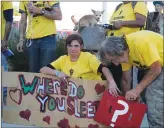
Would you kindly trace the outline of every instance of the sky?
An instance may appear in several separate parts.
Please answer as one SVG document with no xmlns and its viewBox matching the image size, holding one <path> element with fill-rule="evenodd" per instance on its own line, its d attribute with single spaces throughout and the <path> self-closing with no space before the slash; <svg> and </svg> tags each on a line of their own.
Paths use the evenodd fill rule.
<svg viewBox="0 0 164 128">
<path fill-rule="evenodd" d="M 62 21 L 57 21 L 56 24 L 58 30 L 63 29 L 73 29 L 74 27 L 74 25 L 71 20 L 71 16 L 74 15 L 75 19 L 79 20 L 82 16 L 89 14 L 93 14 L 92 13 L 91 9 L 96 10 L 102 10 L 103 8 L 103 2 L 60 2 L 60 6 L 62 11 L 63 16 Z M 116 7 L 120 2 L 106 2 L 107 10 L 105 10 L 104 17 L 104 23 L 108 23 L 108 21 L 111 15 Z M 150 12 L 154 11 L 154 7 L 152 2 L 147 2 L 148 8 Z M 13 2 L 13 5 L 19 8 L 19 2 Z"/>
</svg>

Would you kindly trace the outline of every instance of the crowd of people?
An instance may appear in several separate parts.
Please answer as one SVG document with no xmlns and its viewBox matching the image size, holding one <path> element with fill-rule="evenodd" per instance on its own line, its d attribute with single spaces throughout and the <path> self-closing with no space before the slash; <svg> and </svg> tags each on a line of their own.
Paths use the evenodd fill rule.
<svg viewBox="0 0 164 128">
<path fill-rule="evenodd" d="M 163 75 L 164 71 L 163 64 L 163 46 L 164 2 L 158 1 L 153 2 L 156 11 L 149 13 L 146 2 L 129 1 L 125 1 L 118 5 L 110 18 L 109 23 L 113 25 L 115 29 L 106 29 L 106 38 L 101 44 L 99 52 L 99 58 L 88 52 L 83 51 L 84 44 L 82 39 L 79 34 L 72 34 L 67 37 L 65 45 L 67 53 L 66 55 L 62 56 L 57 59 L 55 55 L 56 47 L 56 31 L 55 20 L 62 20 L 62 12 L 60 8 L 60 3 L 55 1 L 40 1 L 28 2 L 30 1 L 23 2 L 19 2 L 19 11 L 21 14 L 21 18 L 19 28 L 19 32 L 20 38 L 16 48 L 20 52 L 25 51 L 28 53 L 29 65 L 29 72 L 38 72 L 58 77 L 65 81 L 70 77 L 83 79 L 100 80 L 104 77 L 108 82 L 108 89 L 111 94 L 116 97 L 122 93 L 127 100 L 138 100 L 141 95 L 145 97 L 148 108 L 147 115 L 150 128 L 156 127 L 160 128 L 164 128 L 164 92 Z M 2 55 L 1 59 L 3 68 L 7 71 L 7 64 L 6 59 L 2 52 L 6 50 L 13 19 L 13 11 L 12 2 L 1 2 L 2 8 L 2 24 L 1 45 Z M 145 96 L 141 94 L 146 90 Z"/>
</svg>

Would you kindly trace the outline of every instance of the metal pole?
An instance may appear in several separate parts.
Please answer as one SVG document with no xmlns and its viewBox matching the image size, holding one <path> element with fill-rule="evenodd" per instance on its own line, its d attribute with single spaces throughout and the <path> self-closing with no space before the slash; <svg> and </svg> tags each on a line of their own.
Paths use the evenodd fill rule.
<svg viewBox="0 0 164 128">
<path fill-rule="evenodd" d="M 107 17 L 107 2 L 102 2 L 102 10 L 105 10 L 102 16 L 102 23 L 104 24 L 108 22 Z"/>
</svg>

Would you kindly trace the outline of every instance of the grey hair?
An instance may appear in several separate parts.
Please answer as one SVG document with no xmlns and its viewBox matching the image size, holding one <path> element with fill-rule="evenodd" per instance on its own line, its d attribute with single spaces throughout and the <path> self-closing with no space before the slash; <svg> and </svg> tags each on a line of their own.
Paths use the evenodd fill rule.
<svg viewBox="0 0 164 128">
<path fill-rule="evenodd" d="M 99 56 L 101 61 L 104 62 L 105 62 L 106 58 L 105 60 L 105 54 L 107 54 L 113 56 L 119 56 L 123 55 L 124 52 L 128 47 L 126 40 L 124 36 L 119 37 L 113 36 L 109 37 L 107 37 L 103 42 L 101 45 L 99 52 Z"/>
</svg>

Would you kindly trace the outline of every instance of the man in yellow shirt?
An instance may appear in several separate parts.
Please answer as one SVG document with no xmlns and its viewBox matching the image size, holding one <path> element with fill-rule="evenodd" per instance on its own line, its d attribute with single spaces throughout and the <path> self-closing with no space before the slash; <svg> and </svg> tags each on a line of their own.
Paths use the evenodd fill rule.
<svg viewBox="0 0 164 128">
<path fill-rule="evenodd" d="M 55 36 L 57 32 L 56 33 L 56 29 L 55 20 L 61 20 L 62 18 L 62 14 L 60 8 L 59 2 L 57 1 L 35 1 L 31 2 L 27 1 L 21 1 L 19 5 L 19 11 L 21 14 L 21 18 L 19 28 L 20 26 L 20 39 L 18 44 L 17 45 L 17 51 L 22 52 L 23 43 L 25 40 L 25 31 L 26 33 L 26 40 L 27 38 L 26 45 L 28 54 L 29 62 L 29 71 L 32 72 L 39 72 L 40 68 L 46 65 L 56 58 L 55 56 L 56 42 Z M 28 18 L 28 25 L 26 25 L 27 23 L 27 16 Z M 27 26 L 27 31 L 26 29 Z"/>
<path fill-rule="evenodd" d="M 146 89 L 146 102 L 148 106 L 148 117 L 149 127 L 153 128 L 156 127 L 160 127 L 160 128 L 164 127 L 164 110 L 163 106 L 164 102 L 164 94 L 163 89 L 164 91 L 163 80 L 164 67 L 163 62 L 164 53 L 163 46 L 164 48 L 163 40 L 163 36 L 154 32 L 144 30 L 142 31 L 136 32 L 125 36 L 119 37 L 114 36 L 107 39 L 106 39 L 102 45 L 100 52 L 101 59 L 104 61 L 109 61 L 114 63 L 115 65 L 122 64 L 123 75 L 122 79 L 122 83 L 124 87 L 130 86 L 130 84 L 131 76 L 129 71 L 132 66 L 136 66 L 138 68 L 147 70 L 145 75 L 143 78 L 134 89 L 128 90 L 129 88 L 123 91 L 125 91 L 126 92 L 125 97 L 127 100 L 136 100 L 140 95 L 143 90 Z"/>
<path fill-rule="evenodd" d="M 107 32 L 107 36 L 120 36 L 124 34 L 125 35 L 138 31 L 139 31 L 144 28 L 144 24 L 145 26 L 148 11 L 147 6 L 145 2 L 133 1 L 123 1 L 122 3 L 117 6 L 112 15 L 110 19 L 109 24 L 113 25 L 114 30 L 113 28 L 112 31 L 110 28 Z M 120 79 L 122 75 L 122 71 L 121 65 L 115 66 L 112 62 L 108 67 L 113 75 L 114 78 L 119 88 L 121 88 L 121 79 Z M 135 76 L 137 75 L 135 69 L 133 69 L 133 76 Z M 134 78 L 133 83 L 134 86 L 137 82 Z"/>
<path fill-rule="evenodd" d="M 3 66 L 5 71 L 8 71 L 8 67 L 7 63 L 6 58 L 3 53 L 5 50 L 6 52 L 6 50 L 8 46 L 8 40 L 12 26 L 13 16 L 13 7 L 12 2 L 1 2 L 1 66 Z M 7 94 L 7 88 L 3 88 L 4 98 Z"/>
</svg>

